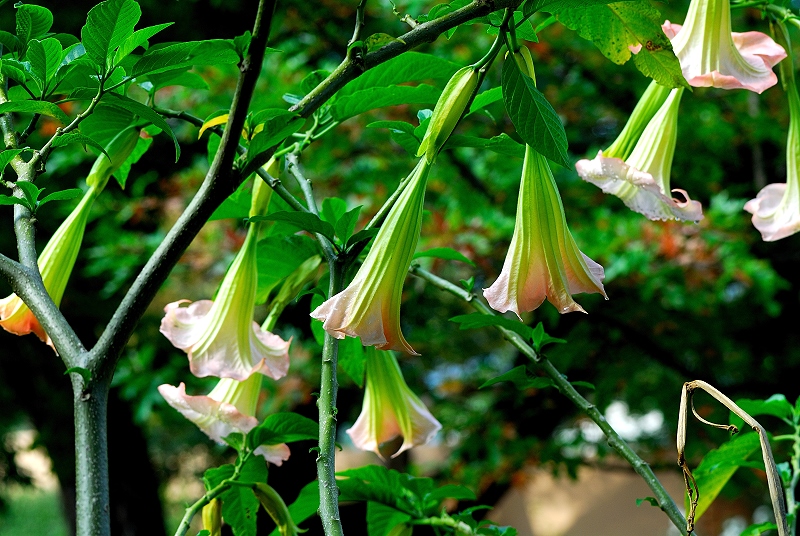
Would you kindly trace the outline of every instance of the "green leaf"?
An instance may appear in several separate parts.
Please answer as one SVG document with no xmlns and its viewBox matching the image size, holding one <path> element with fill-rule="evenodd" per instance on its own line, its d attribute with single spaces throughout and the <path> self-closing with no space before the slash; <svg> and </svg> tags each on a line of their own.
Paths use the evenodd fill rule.
<svg viewBox="0 0 800 536">
<path fill-rule="evenodd" d="M 699 499 L 696 512 L 696 520 L 701 517 L 736 471 L 747 459 L 751 455 L 761 447 L 757 432 L 743 434 L 732 439 L 718 448 L 707 453 L 693 473 L 699 489 Z"/>
<path fill-rule="evenodd" d="M 15 197 L 2 194 L 0 194 L 0 205 L 15 205 L 19 204 L 20 205 L 25 206 L 32 210 L 32 207 L 28 206 L 28 201 L 25 199 Z"/>
<path fill-rule="evenodd" d="M 753 417 L 760 415 L 771 415 L 781 419 L 791 421 L 794 411 L 794 409 L 783 394 L 776 394 L 765 400 L 751 399 L 740 399 L 735 402 L 743 410 Z M 730 423 L 735 425 L 740 429 L 743 427 L 744 421 L 733 413 L 730 413 Z"/>
<path fill-rule="evenodd" d="M 408 513 L 413 513 L 412 503 L 422 501 L 406 486 L 416 478 L 376 465 L 369 465 L 359 468 L 338 472 L 337 476 L 346 478 L 337 480 L 341 501 L 373 501 L 397 508 Z"/>
<path fill-rule="evenodd" d="M 11 112 L 20 112 L 45 115 L 56 119 L 65 125 L 70 122 L 70 118 L 54 103 L 44 101 L 28 100 L 26 101 L 13 101 L 0 104 L 0 114 Z"/>
<path fill-rule="evenodd" d="M 362 206 L 358 206 L 342 215 L 335 224 L 335 232 L 337 237 L 341 240 L 342 244 L 346 244 L 350 237 L 351 237 L 357 223 Z"/>
<path fill-rule="evenodd" d="M 647 0 L 636 0 L 562 9 L 549 8 L 564 25 L 576 31 L 582 37 L 593 42 L 607 58 L 617 64 L 623 64 L 629 60 L 632 53 L 629 48 L 642 44 L 641 50 L 636 56 L 634 62 L 643 74 L 653 77 L 658 82 L 671 87 L 689 87 L 680 72 L 679 62 L 672 51 L 671 43 L 661 28 L 663 17 Z"/>
<path fill-rule="evenodd" d="M 235 50 L 239 56 L 240 59 L 243 59 L 247 54 L 252 37 L 251 32 L 248 30 L 243 34 L 232 39 Z"/>
<path fill-rule="evenodd" d="M 461 66 L 437 56 L 411 51 L 398 56 L 367 71 L 357 78 L 344 86 L 337 94 L 338 98 L 351 95 L 365 89 L 376 87 L 387 87 L 414 81 L 422 81 L 431 80 L 443 86 Z"/>
<path fill-rule="evenodd" d="M 82 378 L 85 385 L 88 385 L 91 380 L 92 375 L 91 371 L 85 368 L 81 367 L 71 367 L 64 371 L 64 375 L 68 375 L 72 373 L 79 374 Z"/>
<path fill-rule="evenodd" d="M 28 79 L 23 64 L 8 57 L 4 59 L 0 59 L 0 73 L 22 84 Z"/>
<path fill-rule="evenodd" d="M 364 46 L 369 53 L 379 49 L 388 44 L 394 42 L 399 42 L 403 43 L 403 41 L 391 35 L 384 33 L 377 33 L 371 35 L 364 40 Z"/>
<path fill-rule="evenodd" d="M 199 531 L 196 536 L 211 536 L 211 534 L 209 530 L 204 529 L 200 531 Z"/>
<path fill-rule="evenodd" d="M 84 192 L 79 188 L 74 188 L 55 192 L 44 197 L 38 204 L 40 206 L 52 201 L 57 201 L 73 199 L 82 196 Z"/>
<path fill-rule="evenodd" d="M 137 2 L 133 0 L 105 0 L 89 11 L 86 24 L 80 32 L 87 56 L 100 68 L 100 74 L 105 75 L 110 65 L 110 61 L 114 56 L 115 50 L 121 45 L 134 33 L 134 29 L 141 16 L 141 10 Z"/>
<path fill-rule="evenodd" d="M 327 237 L 332 241 L 335 233 L 332 225 L 326 221 L 322 221 L 319 217 L 312 213 L 283 211 L 263 216 L 257 216 L 251 217 L 249 221 L 253 222 L 262 221 L 277 221 L 287 223 L 300 230 L 304 230 L 313 233 L 317 233 Z"/>
<path fill-rule="evenodd" d="M 549 13 L 557 13 L 569 9 L 585 9 L 595 5 L 604 5 L 612 2 L 609 0 L 527 0 L 523 7 L 523 12 L 524 16 L 528 16 L 538 11 L 543 11 Z"/>
<path fill-rule="evenodd" d="M 528 145 L 546 157 L 568 168 L 572 167 L 567 152 L 568 145 L 566 133 L 559 117 L 545 97 L 536 87 L 532 79 L 521 72 L 519 67 L 514 59 L 509 59 L 504 62 L 502 70 L 502 79 L 503 97 L 506 109 L 518 133 Z"/>
<path fill-rule="evenodd" d="M 209 491 L 216 487 L 224 480 L 233 476 L 235 469 L 232 464 L 226 464 L 221 466 L 209 469 L 205 471 L 203 478 L 204 485 L 206 490 Z"/>
<path fill-rule="evenodd" d="M 459 280 L 460 283 L 462 287 L 466 291 L 471 293 L 474 287 L 475 281 L 475 276 L 472 276 L 468 279 L 463 279 Z"/>
<path fill-rule="evenodd" d="M 252 449 L 262 445 L 273 445 L 305 440 L 317 440 L 319 436 L 319 426 L 315 421 L 295 413 L 279 413 L 268 416 L 264 421 L 249 432 L 247 438 L 248 444 Z"/>
<path fill-rule="evenodd" d="M 451 248 L 445 247 L 440 247 L 438 248 L 434 248 L 424 251 L 415 253 L 412 259 L 423 258 L 437 258 L 447 260 L 453 260 L 462 262 L 470 265 L 476 268 L 476 264 L 471 260 L 459 252 Z"/>
<path fill-rule="evenodd" d="M 110 143 L 119 132 L 127 128 L 132 123 L 134 116 L 131 112 L 102 101 L 96 107 L 93 113 L 86 118 L 80 125 L 80 131 L 85 135 L 91 138 L 100 145 L 104 147 Z"/>
<path fill-rule="evenodd" d="M 445 499 L 449 498 L 459 500 L 463 500 L 472 501 L 476 500 L 475 493 L 467 487 L 460 485 L 447 484 L 436 489 L 428 493 L 424 497 L 426 501 L 433 501 L 440 502 Z"/>
<path fill-rule="evenodd" d="M 14 35 L 9 32 L 0 30 L 0 43 L 7 51 L 14 52 L 20 51 L 23 47 L 23 46 L 19 39 Z"/>
<path fill-rule="evenodd" d="M 523 17 L 523 13 L 518 10 L 514 12 L 514 18 L 515 30 L 517 38 L 531 42 L 538 43 L 538 37 L 529 19 L 522 21 Z M 499 31 L 499 27 L 495 26 L 491 26 L 487 29 L 487 33 L 491 35 L 498 35 Z"/>
<path fill-rule="evenodd" d="M 234 486 L 220 496 L 222 503 L 222 515 L 225 521 L 232 529 L 234 536 L 256 536 L 256 518 L 260 503 L 250 488 Z M 266 464 L 263 458 L 259 456 L 250 456 L 242 468 L 239 480 L 246 482 L 266 482 L 267 478 Z"/>
<path fill-rule="evenodd" d="M 20 180 L 14 184 L 23 192 L 25 198 L 26 204 L 34 213 L 38 205 L 38 197 L 44 189 L 40 189 L 30 181 Z"/>
<path fill-rule="evenodd" d="M 347 337 L 339 342 L 339 364 L 345 372 L 359 388 L 363 388 L 365 371 L 366 357 L 360 338 Z"/>
<path fill-rule="evenodd" d="M 396 85 L 385 87 L 374 87 L 361 90 L 351 94 L 338 96 L 330 110 L 336 120 L 342 121 L 373 109 L 404 104 L 435 104 L 439 98 L 441 90 L 427 84 L 421 84 L 417 86 Z"/>
<path fill-rule="evenodd" d="M 367 242 L 370 240 L 378 233 L 379 229 L 375 228 L 371 228 L 362 230 L 354 234 L 347 242 L 346 247 L 350 248 L 357 244 L 361 242 Z"/>
<path fill-rule="evenodd" d="M 394 528 L 411 520 L 413 516 L 381 503 L 371 501 L 367 503 L 367 512 L 366 516 L 367 526 L 367 534 L 370 536 L 388 536 Z"/>
<path fill-rule="evenodd" d="M 533 335 L 533 329 L 519 321 L 497 315 L 477 313 L 472 313 L 467 315 L 461 315 L 451 318 L 450 321 L 458 323 L 461 330 L 474 329 L 490 326 L 495 326 L 504 328 L 514 332 L 522 336 L 526 341 L 531 339 Z"/>
<path fill-rule="evenodd" d="M 659 507 L 659 504 L 656 498 L 649 496 L 647 497 L 641 498 L 637 498 L 636 501 L 636 505 L 639 506 L 645 502 L 648 502 L 651 506 L 658 507 Z"/>
<path fill-rule="evenodd" d="M 16 19 L 16 34 L 23 45 L 27 44 L 29 40 L 39 37 L 47 33 L 53 25 L 53 15 L 49 10 L 43 7 L 29 4 L 19 4 L 17 8 Z"/>
<path fill-rule="evenodd" d="M 323 200 L 321 208 L 321 219 L 335 226 L 338 221 L 347 211 L 347 205 L 345 201 L 336 197 L 328 197 Z"/>
<path fill-rule="evenodd" d="M 250 142 L 247 154 L 247 163 L 243 171 L 243 175 L 247 176 L 267 162 L 272 153 L 270 149 L 276 146 L 289 136 L 301 128 L 306 121 L 296 114 L 283 109 L 269 109 L 258 112 L 257 117 L 264 118 L 253 123 L 256 125 L 263 124 L 262 130 L 255 135 Z"/>
<path fill-rule="evenodd" d="M 151 123 L 169 135 L 172 139 L 174 143 L 176 156 L 175 161 L 178 161 L 180 154 L 180 148 L 177 138 L 171 128 L 167 123 L 162 116 L 149 107 L 139 102 L 124 96 L 113 93 L 106 93 L 102 99 L 106 102 L 113 105 L 128 111 Z"/>
<path fill-rule="evenodd" d="M 522 390 L 531 388 L 540 389 L 553 386 L 553 382 L 548 378 L 535 376 L 531 374 L 524 365 L 520 365 L 501 375 L 487 381 L 479 387 L 481 389 L 502 382 L 509 381 L 513 383 L 517 389 Z"/>
<path fill-rule="evenodd" d="M 205 90 L 209 89 L 208 83 L 198 74 L 193 72 L 187 72 L 184 67 L 181 69 L 148 75 L 149 82 L 143 82 L 141 85 L 148 91 L 156 92 L 166 87 L 175 86 L 180 86 L 192 89 Z M 150 84 L 149 88 L 144 87 L 148 84 Z"/>
<path fill-rule="evenodd" d="M 61 44 L 55 39 L 50 38 L 42 41 L 34 39 L 29 42 L 26 57 L 31 66 L 30 74 L 36 81 L 41 95 L 45 95 L 48 86 L 48 82 L 52 79 L 61 63 L 62 55 L 62 51 Z"/>
<path fill-rule="evenodd" d="M 3 173 L 7 165 L 18 155 L 25 151 L 25 149 L 7 149 L 0 152 L 0 175 Z"/>
<path fill-rule="evenodd" d="M 495 87 L 482 92 L 477 95 L 470 106 L 469 113 L 470 114 L 474 113 L 494 103 L 502 100 L 502 87 Z"/>
<path fill-rule="evenodd" d="M 78 130 L 73 130 L 73 131 L 57 136 L 53 142 L 52 147 L 60 147 L 75 143 L 79 143 L 84 146 L 88 145 L 97 149 L 107 156 L 108 156 L 103 146 L 91 138 L 83 134 Z"/>
<path fill-rule="evenodd" d="M 235 64 L 239 62 L 239 56 L 232 41 L 226 40 L 207 40 L 173 44 L 157 48 L 151 47 L 138 61 L 132 69 L 131 76 L 136 77 L 180 68 L 207 65 Z"/>
<path fill-rule="evenodd" d="M 153 138 L 145 138 L 139 137 L 133 151 L 113 174 L 114 177 L 122 189 L 125 189 L 129 174 L 132 167 L 147 151 L 154 141 Z"/>
<path fill-rule="evenodd" d="M 409 123 L 402 121 L 377 121 L 367 125 L 367 128 L 388 128 L 391 136 L 393 140 L 411 155 L 415 156 L 418 150 L 420 144 L 420 140 L 414 133 L 415 127 Z"/>
<path fill-rule="evenodd" d="M 748 527 L 743 531 L 741 532 L 739 536 L 759 536 L 765 532 L 772 530 L 777 530 L 776 524 L 771 522 L 765 522 L 757 524 L 753 524 Z"/>
<path fill-rule="evenodd" d="M 294 523 L 298 525 L 313 515 L 319 510 L 320 498 L 318 481 L 314 480 L 302 488 L 297 498 L 292 504 L 288 506 L 288 510 Z M 281 536 L 277 527 L 271 532 L 269 536 Z"/>
<path fill-rule="evenodd" d="M 270 293 L 283 279 L 291 274 L 305 261 L 318 253 L 315 241 L 307 236 L 296 235 L 288 236 L 272 236 L 259 241 L 257 246 L 258 268 L 258 288 L 256 298 L 256 303 L 261 304 L 267 301 Z M 249 200 L 247 208 L 249 211 Z"/>
<path fill-rule="evenodd" d="M 549 344 L 560 343 L 566 343 L 567 341 L 562 339 L 551 337 L 544 330 L 543 325 L 540 321 L 532 332 L 531 340 L 537 353 L 539 353 L 543 347 Z"/>
<path fill-rule="evenodd" d="M 140 29 L 134 32 L 121 43 L 114 56 L 112 66 L 116 66 L 126 57 L 130 54 L 137 48 L 141 46 L 145 46 L 148 40 L 164 29 L 172 25 L 174 23 L 165 23 Z"/>
<path fill-rule="evenodd" d="M 525 150 L 525 146 L 521 144 L 506 134 L 502 133 L 489 139 L 466 135 L 452 135 L 447 141 L 442 150 L 452 149 L 458 147 L 471 147 L 484 148 L 504 156 L 510 156 L 518 158 L 524 158 Z"/>
</svg>

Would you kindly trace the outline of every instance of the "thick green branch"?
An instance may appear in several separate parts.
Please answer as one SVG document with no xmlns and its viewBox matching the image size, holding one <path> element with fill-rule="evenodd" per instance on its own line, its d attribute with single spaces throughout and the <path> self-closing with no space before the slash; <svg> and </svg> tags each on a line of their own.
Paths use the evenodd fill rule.
<svg viewBox="0 0 800 536">
<path fill-rule="evenodd" d="M 640 458 L 609 424 L 599 410 L 579 393 L 575 389 L 547 358 L 539 354 L 518 334 L 502 327 L 496 326 L 503 334 L 506 339 L 548 375 L 560 392 L 597 424 L 606 436 L 609 444 L 621 457 L 625 459 L 644 480 L 653 492 L 661 508 L 679 530 L 685 531 L 687 521 L 646 462 Z M 410 272 L 440 289 L 451 293 L 465 300 L 481 313 L 491 315 L 497 314 L 473 294 L 421 268 L 417 265 L 411 265 Z"/>
<path fill-rule="evenodd" d="M 308 117 L 345 85 L 367 70 L 421 45 L 435 41 L 439 35 L 461 24 L 504 8 L 516 8 L 522 0 L 475 0 L 466 6 L 444 16 L 428 22 L 416 25 L 413 29 L 379 49 L 360 57 L 354 58 L 348 55 L 330 75 L 289 110 L 298 112 L 302 117 Z"/>
<path fill-rule="evenodd" d="M 238 136 L 242 129 L 257 80 L 260 73 L 276 0 L 260 0 L 248 54 L 240 64 L 240 74 L 228 121 L 216 156 L 199 191 L 139 274 L 107 325 L 97 344 L 91 351 L 91 362 L 102 362 L 104 367 L 113 370 L 123 348 L 141 317 L 181 256 L 216 208 L 238 187 L 243 178 L 233 170 L 233 162 L 238 150 Z"/>
</svg>

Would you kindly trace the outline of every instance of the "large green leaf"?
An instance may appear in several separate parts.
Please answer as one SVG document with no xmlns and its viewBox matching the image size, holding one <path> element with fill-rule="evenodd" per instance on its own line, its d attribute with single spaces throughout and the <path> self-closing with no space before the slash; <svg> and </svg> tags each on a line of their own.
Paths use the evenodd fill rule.
<svg viewBox="0 0 800 536">
<path fill-rule="evenodd" d="M 646 0 L 633 0 L 613 3 L 562 9 L 551 6 L 549 9 L 556 14 L 560 22 L 577 32 L 582 37 L 593 42 L 607 58 L 617 64 L 622 64 L 628 61 L 632 54 L 630 47 L 642 46 L 633 62 L 642 73 L 653 78 L 660 83 L 671 87 L 688 86 L 681 73 L 679 61 L 672 51 L 671 43 L 660 27 L 664 17 Z"/>
<path fill-rule="evenodd" d="M 699 489 L 699 497 L 695 519 L 699 519 L 711 504 L 739 467 L 747 463 L 747 458 L 760 448 L 759 435 L 753 431 L 733 438 L 718 448 L 707 453 L 697 468 L 693 473 Z"/>
<path fill-rule="evenodd" d="M 42 41 L 34 39 L 29 42 L 26 57 L 30 64 L 31 68 L 30 73 L 37 83 L 41 95 L 45 94 L 49 82 L 53 77 L 61 64 L 62 58 L 62 49 L 59 41 L 53 38 L 49 38 Z"/>
<path fill-rule="evenodd" d="M 451 318 L 450 321 L 458 323 L 461 330 L 473 329 L 491 326 L 499 326 L 519 334 L 526 340 L 531 340 L 534 330 L 520 321 L 493 314 L 472 313 L 465 315 L 461 315 Z"/>
<path fill-rule="evenodd" d="M 235 536 L 256 536 L 256 518 L 260 503 L 250 488 L 234 486 L 221 495 L 222 505 L 222 514 L 226 524 L 230 526 Z M 261 456 L 251 456 L 243 466 L 240 475 L 240 480 L 244 482 L 260 482 L 265 483 L 267 479 L 266 463 Z"/>
<path fill-rule="evenodd" d="M 239 57 L 232 42 L 228 40 L 207 40 L 173 44 L 157 48 L 150 48 L 138 61 L 133 67 L 132 76 L 137 77 L 142 75 L 162 72 L 179 68 L 206 65 L 231 64 L 238 63 Z"/>
<path fill-rule="evenodd" d="M 539 11 L 543 11 L 549 13 L 557 13 L 569 9 L 584 9 L 596 5 L 602 5 L 612 3 L 612 0 L 527 0 L 523 6 L 523 13 L 527 16 Z"/>
<path fill-rule="evenodd" d="M 248 444 L 252 449 L 265 444 L 270 445 L 306 440 L 317 440 L 319 436 L 319 427 L 316 422 L 298 414 L 286 412 L 271 415 L 248 433 Z"/>
<path fill-rule="evenodd" d="M 257 246 L 258 266 L 258 288 L 255 302 L 260 304 L 266 302 L 271 291 L 276 287 L 279 282 L 292 273 L 306 260 L 314 255 L 318 254 L 316 243 L 310 237 L 299 235 L 292 235 L 288 236 L 276 236 L 268 237 L 260 241 Z M 247 209 L 249 210 L 249 196 Z"/>
<path fill-rule="evenodd" d="M 374 87 L 386 87 L 413 81 L 423 81 L 432 80 L 442 85 L 462 66 L 436 56 L 412 51 L 403 54 L 369 70 L 343 87 L 337 94 L 337 98 L 352 94 L 362 90 Z"/>
<path fill-rule="evenodd" d="M 366 517 L 367 527 L 367 532 L 369 536 L 388 536 L 394 528 L 411 520 L 412 516 L 406 513 L 384 504 L 371 501 L 367 503 L 367 513 Z"/>
<path fill-rule="evenodd" d="M 568 168 L 572 167 L 567 152 L 568 144 L 565 130 L 558 115 L 544 96 L 536 87 L 534 81 L 528 76 L 522 73 L 515 60 L 510 59 L 504 62 L 502 73 L 503 97 L 506 109 L 518 133 L 528 145 L 546 157 Z"/>
<path fill-rule="evenodd" d="M 771 415 L 781 419 L 791 421 L 794 410 L 793 406 L 788 401 L 784 395 L 780 394 L 776 394 L 765 400 L 749 399 L 741 399 L 736 401 L 737 405 L 743 410 L 753 417 L 761 415 Z M 736 425 L 740 430 L 745 422 L 736 415 L 731 412 L 730 423 Z"/>
<path fill-rule="evenodd" d="M 0 114 L 8 112 L 21 112 L 45 115 L 55 118 L 65 125 L 70 122 L 69 117 L 56 105 L 50 102 L 42 101 L 29 100 L 27 101 L 13 101 L 0 104 Z"/>
<path fill-rule="evenodd" d="M 101 74 L 105 74 L 117 48 L 121 45 L 134 33 L 134 29 L 141 16 L 141 10 L 138 3 L 134 0 L 105 0 L 90 10 L 87 17 L 87 21 L 81 31 L 81 36 L 87 55 L 100 69 Z"/>
<path fill-rule="evenodd" d="M 102 146 L 106 146 L 118 133 L 126 128 L 132 123 L 134 116 L 130 111 L 111 105 L 110 100 L 106 102 L 101 101 L 96 107 L 93 113 L 86 118 L 80 125 L 80 131 L 85 135 L 91 138 Z"/>
<path fill-rule="evenodd" d="M 180 148 L 177 138 L 171 128 L 166 122 L 162 116 L 149 107 L 139 102 L 119 94 L 113 93 L 106 93 L 103 98 L 104 102 L 128 111 L 151 123 L 169 135 L 172 139 L 174 143 L 176 156 L 176 163 L 180 155 Z"/>
<path fill-rule="evenodd" d="M 357 91 L 347 95 L 338 96 L 330 110 L 333 115 L 339 122 L 367 111 L 378 108 L 403 104 L 435 104 L 439 97 L 441 90 L 426 84 L 421 84 L 417 86 L 394 85 L 386 87 L 373 87 Z"/>
<path fill-rule="evenodd" d="M 259 118 L 253 125 L 259 125 L 261 129 L 250 142 L 247 154 L 247 162 L 242 173 L 246 176 L 254 172 L 268 161 L 272 153 L 271 149 L 302 127 L 305 121 L 296 114 L 283 109 L 269 109 L 256 113 Z"/>
<path fill-rule="evenodd" d="M 319 217 L 312 213 L 281 211 L 264 216 L 255 216 L 249 219 L 254 222 L 259 221 L 271 221 L 284 222 L 294 227 L 299 230 L 304 230 L 316 234 L 320 234 L 328 238 L 333 241 L 335 232 L 333 226 L 328 222 L 321 220 Z"/>
<path fill-rule="evenodd" d="M 53 15 L 49 10 L 43 7 L 29 4 L 22 4 L 17 7 L 16 20 L 16 35 L 23 45 L 27 44 L 31 39 L 39 37 L 47 33 L 50 29 L 53 23 Z"/>
<path fill-rule="evenodd" d="M 344 371 L 354 382 L 359 388 L 363 388 L 365 371 L 366 357 L 360 338 L 347 337 L 339 342 L 339 364 Z"/>
</svg>

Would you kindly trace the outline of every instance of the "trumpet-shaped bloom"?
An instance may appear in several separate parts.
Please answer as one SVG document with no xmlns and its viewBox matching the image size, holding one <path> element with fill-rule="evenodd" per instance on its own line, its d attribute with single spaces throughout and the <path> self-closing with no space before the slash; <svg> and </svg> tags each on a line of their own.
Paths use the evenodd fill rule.
<svg viewBox="0 0 800 536">
<path fill-rule="evenodd" d="M 165 308 L 166 314 L 161 323 L 160 331 L 168 338 L 173 345 L 187 353 L 192 373 L 198 377 L 215 376 L 243 381 L 256 372 L 278 379 L 286 375 L 289 365 L 288 350 L 290 343 L 267 331 L 263 331 L 253 319 L 257 284 L 257 246 L 258 224 L 250 223 L 244 243 L 223 279 L 215 300 L 200 300 L 186 307 L 179 306 L 187 300 L 170 303 Z M 261 197 L 262 188 L 268 188 L 260 179 L 256 179 L 253 195 L 255 200 Z M 266 210 L 268 199 L 259 209 Z"/>
<path fill-rule="evenodd" d="M 599 293 L 606 297 L 602 282 L 604 275 L 604 269 L 579 250 L 567 225 L 560 196 L 547 160 L 527 145 L 523 167 L 514 234 L 501 272 L 497 280 L 488 288 L 484 290 L 484 295 L 491 307 L 500 312 L 514 311 L 519 317 L 521 312 L 537 309 L 546 298 L 562 313 L 585 310 L 571 298 L 573 293 Z"/>
<path fill-rule="evenodd" d="M 111 176 L 129 156 L 135 147 L 139 136 L 139 131 L 132 128 L 124 131 L 117 135 L 107 148 L 111 161 L 104 155 L 100 155 L 95 162 L 87 179 L 88 189 L 79 203 L 52 236 L 40 255 L 37 262 L 45 288 L 56 305 L 60 304 L 80 249 L 89 215 L 94 201 L 101 193 Z M 33 333 L 46 344 L 54 348 L 52 341 L 32 312 L 15 293 L 0 301 L 0 326 L 7 331 L 19 335 Z"/>
<path fill-rule="evenodd" d="M 429 442 L 441 428 L 441 424 L 436 420 L 421 401 L 408 387 L 403 377 L 396 359 L 392 353 L 372 349 L 368 349 L 366 357 L 366 386 L 361 414 L 353 426 L 347 431 L 356 447 L 363 450 L 372 451 L 382 457 L 380 450 L 382 444 L 401 436 L 404 442 L 392 458 L 415 446 Z"/>
<path fill-rule="evenodd" d="M 187 396 L 183 382 L 177 387 L 166 384 L 159 386 L 158 390 L 167 403 L 196 425 L 213 440 L 220 444 L 224 444 L 224 438 L 233 433 L 246 434 L 258 424 L 255 414 L 263 376 L 255 374 L 243 382 L 225 378 L 220 380 L 215 388 L 206 396 Z M 260 446 L 254 452 L 273 464 L 281 465 L 283 461 L 289 458 L 290 452 L 286 444 Z"/>
<path fill-rule="evenodd" d="M 753 214 L 752 223 L 761 234 L 764 241 L 775 241 L 786 237 L 800 231 L 800 97 L 797 92 L 793 74 L 784 77 L 789 102 L 790 122 L 786 149 L 787 155 L 787 183 L 775 183 L 767 185 L 758 193 L 756 198 L 749 201 L 745 204 L 744 209 Z"/>
<path fill-rule="evenodd" d="M 743 88 L 759 93 L 774 85 L 778 80 L 771 68 L 786 57 L 785 50 L 765 34 L 759 32 L 731 33 L 730 0 L 692 0 L 683 26 L 666 21 L 662 27 L 665 33 L 671 40 L 675 54 L 679 59 L 684 76 L 690 85 L 700 87 L 710 86 L 725 89 Z"/>
<path fill-rule="evenodd" d="M 392 207 L 374 240 L 372 247 L 351 283 L 346 288 L 323 303 L 311 313 L 312 318 L 323 321 L 323 327 L 331 336 L 341 339 L 347 335 L 361 338 L 363 344 L 385 350 L 392 349 L 417 354 L 404 338 L 400 326 L 400 306 L 403 284 L 420 235 L 425 188 L 430 164 L 423 157 L 406 181 L 406 185 Z"/>
<path fill-rule="evenodd" d="M 449 80 L 436 104 L 427 129 L 417 153 L 417 157 L 424 156 L 428 162 L 433 162 L 437 154 L 449 137 L 466 109 L 477 87 L 478 79 L 478 73 L 472 65 L 459 69 Z"/>
<path fill-rule="evenodd" d="M 673 89 L 647 124 L 633 149 L 625 160 L 615 157 L 601 151 L 594 160 L 580 160 L 575 167 L 583 180 L 593 183 L 604 191 L 620 198 L 628 207 L 652 220 L 668 220 L 699 221 L 702 217 L 702 208 L 699 202 L 691 200 L 684 190 L 670 188 L 671 167 L 677 138 L 677 120 L 679 104 L 683 89 Z M 615 142 L 618 147 L 626 147 L 628 142 L 621 143 Z M 673 198 L 670 193 L 679 193 L 680 198 Z"/>
</svg>

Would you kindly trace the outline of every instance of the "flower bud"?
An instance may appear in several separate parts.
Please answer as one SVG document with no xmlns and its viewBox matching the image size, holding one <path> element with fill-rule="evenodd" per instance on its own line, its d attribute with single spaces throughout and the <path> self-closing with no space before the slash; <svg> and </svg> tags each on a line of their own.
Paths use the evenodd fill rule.
<svg viewBox="0 0 800 536">
<path fill-rule="evenodd" d="M 436 105 L 430 120 L 428 128 L 417 152 L 418 157 L 424 155 L 429 164 L 433 162 L 438 152 L 450 136 L 456 125 L 464 113 L 477 87 L 478 81 L 478 72 L 470 65 L 457 71 L 447 83 Z"/>
<path fill-rule="evenodd" d="M 305 532 L 305 530 L 300 530 L 294 523 L 286 505 L 282 498 L 272 487 L 265 483 L 256 483 L 253 489 L 256 496 L 264 508 L 276 524 L 281 536 L 295 536 L 301 532 Z"/>
<path fill-rule="evenodd" d="M 139 130 L 133 127 L 129 127 L 116 135 L 105 149 L 108 156 L 101 154 L 96 160 L 86 180 L 88 187 L 100 190 L 104 188 L 111 175 L 115 173 L 133 152 L 139 139 Z"/>
<path fill-rule="evenodd" d="M 221 513 L 221 501 L 217 499 L 212 499 L 202 510 L 202 514 L 203 528 L 210 532 L 209 536 L 221 536 L 222 532 L 221 531 L 222 522 Z"/>
</svg>

